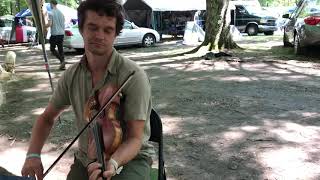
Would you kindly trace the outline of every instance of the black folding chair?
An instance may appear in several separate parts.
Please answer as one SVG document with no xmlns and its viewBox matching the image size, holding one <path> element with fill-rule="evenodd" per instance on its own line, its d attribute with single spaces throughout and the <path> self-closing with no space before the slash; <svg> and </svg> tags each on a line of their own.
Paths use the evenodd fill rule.
<svg viewBox="0 0 320 180">
<path fill-rule="evenodd" d="M 155 142 L 158 143 L 158 180 L 166 180 L 166 174 L 164 166 L 163 147 L 163 139 L 162 122 L 160 118 L 160 117 L 154 109 L 152 109 L 150 117 L 151 136 L 150 137 L 149 141 Z"/>
</svg>

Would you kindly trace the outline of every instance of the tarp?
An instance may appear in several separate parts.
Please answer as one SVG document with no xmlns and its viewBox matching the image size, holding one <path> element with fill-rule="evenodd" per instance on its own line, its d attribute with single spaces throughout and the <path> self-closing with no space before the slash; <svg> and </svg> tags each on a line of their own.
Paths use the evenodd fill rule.
<svg viewBox="0 0 320 180">
<path fill-rule="evenodd" d="M 186 27 L 184 33 L 184 39 L 183 44 L 188 45 L 196 45 L 200 42 L 204 41 L 205 36 L 205 32 L 203 30 L 198 24 L 193 21 L 189 21 L 186 23 Z"/>
<path fill-rule="evenodd" d="M 206 0 L 125 0 L 127 1 L 123 1 L 126 10 L 143 10 L 150 9 L 154 11 L 181 11 L 202 10 L 206 10 Z"/>
</svg>

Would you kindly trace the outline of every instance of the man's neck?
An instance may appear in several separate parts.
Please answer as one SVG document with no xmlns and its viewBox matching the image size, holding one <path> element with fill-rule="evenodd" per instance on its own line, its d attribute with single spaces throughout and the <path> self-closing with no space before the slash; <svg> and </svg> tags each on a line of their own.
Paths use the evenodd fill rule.
<svg viewBox="0 0 320 180">
<path fill-rule="evenodd" d="M 89 69 L 90 69 L 91 73 L 96 74 L 104 73 L 106 70 L 110 61 L 111 55 L 112 55 L 112 51 L 106 55 L 102 56 L 95 55 L 89 52 L 86 52 L 86 56 Z"/>
</svg>

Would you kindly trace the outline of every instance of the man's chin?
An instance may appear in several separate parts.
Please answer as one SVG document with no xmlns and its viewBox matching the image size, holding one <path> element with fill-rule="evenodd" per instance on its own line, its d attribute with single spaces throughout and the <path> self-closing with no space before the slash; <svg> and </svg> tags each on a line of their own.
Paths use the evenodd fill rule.
<svg viewBox="0 0 320 180">
<path fill-rule="evenodd" d="M 89 51 L 93 54 L 98 56 L 102 56 L 107 54 L 107 51 L 106 50 L 98 49 L 90 48 Z"/>
</svg>

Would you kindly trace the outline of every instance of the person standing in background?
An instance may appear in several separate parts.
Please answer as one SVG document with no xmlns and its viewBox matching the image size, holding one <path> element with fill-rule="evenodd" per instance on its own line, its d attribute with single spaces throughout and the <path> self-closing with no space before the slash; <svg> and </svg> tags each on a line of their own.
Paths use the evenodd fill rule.
<svg viewBox="0 0 320 180">
<path fill-rule="evenodd" d="M 57 4 L 58 4 L 56 0 L 51 0 L 50 3 L 52 11 L 49 13 L 49 25 L 51 28 L 51 35 L 49 40 L 50 46 L 50 50 L 53 55 L 57 57 L 60 61 L 60 65 L 59 69 L 61 70 L 65 70 L 65 65 L 63 47 L 64 32 L 65 26 L 65 19 L 63 13 L 58 9 L 57 8 Z M 56 45 L 58 49 L 58 53 L 55 49 Z"/>
</svg>

